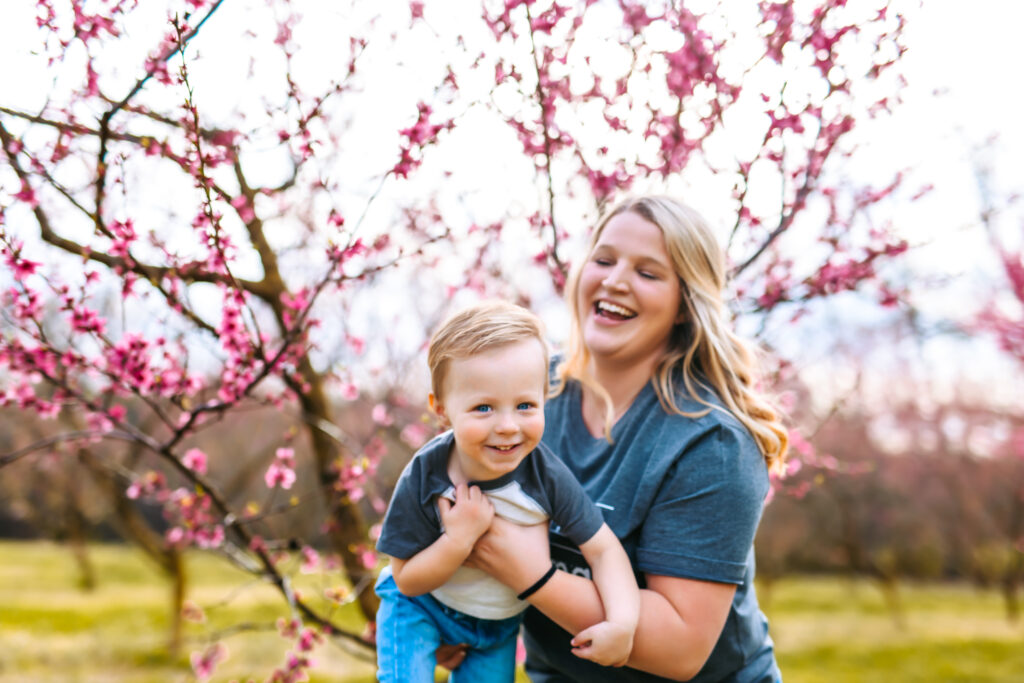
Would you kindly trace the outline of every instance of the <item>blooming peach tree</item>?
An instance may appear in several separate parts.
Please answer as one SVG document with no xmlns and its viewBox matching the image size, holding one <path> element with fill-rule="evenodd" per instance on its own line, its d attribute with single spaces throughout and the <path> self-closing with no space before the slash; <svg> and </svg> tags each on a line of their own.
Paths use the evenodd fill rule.
<svg viewBox="0 0 1024 683">
<path fill-rule="evenodd" d="M 415 351 L 449 298 L 485 294 L 541 303 L 559 293 L 578 241 L 608 201 L 630 192 L 670 191 L 694 203 L 725 228 L 737 315 L 753 319 L 779 312 L 791 317 L 813 299 L 860 287 L 890 306 L 899 298 L 878 276 L 878 264 L 907 248 L 872 209 L 902 186 L 898 169 L 887 169 L 865 184 L 845 172 L 861 126 L 897 105 L 904 16 L 891 2 L 758 2 L 740 8 L 704 3 L 520 0 L 444 3 L 318 3 L 293 0 L 36 1 L 34 16 L 21 17 L 27 50 L 23 88 L 0 95 L 0 241 L 4 326 L 0 343 L 1 405 L 49 419 L 72 414 L 81 426 L 0 452 L 0 468 L 66 447 L 125 444 L 146 454 L 130 463 L 108 456 L 126 498 L 163 508 L 166 545 L 213 549 L 276 586 L 294 614 L 278 626 L 295 647 L 273 680 L 300 680 L 324 635 L 372 647 L 372 632 L 352 633 L 332 621 L 331 612 L 293 589 L 281 551 L 289 548 L 311 572 L 336 562 L 348 578 L 348 587 L 329 589 L 334 601 L 355 601 L 372 621 L 374 559 L 364 494 L 386 448 L 381 434 L 393 428 L 414 448 L 430 430 L 415 417 L 396 425 L 400 399 L 378 401 L 370 417 L 378 433 L 363 437 L 338 426 L 340 407 L 362 396 L 389 396 L 379 379 L 403 349 Z M 233 455 L 203 439 L 210 429 L 257 406 L 293 416 L 295 426 L 267 447 L 260 477 L 273 505 L 296 496 L 297 469 L 314 470 L 324 543 L 267 536 L 267 505 L 235 503 L 213 465 Z M 192 656 L 196 675 L 206 678 L 227 652 L 216 643 Z"/>
</svg>

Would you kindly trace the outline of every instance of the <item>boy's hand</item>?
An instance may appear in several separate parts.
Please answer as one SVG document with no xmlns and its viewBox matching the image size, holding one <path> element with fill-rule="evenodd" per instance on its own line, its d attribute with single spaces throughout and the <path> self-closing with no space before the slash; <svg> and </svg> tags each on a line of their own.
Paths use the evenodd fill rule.
<svg viewBox="0 0 1024 683">
<path fill-rule="evenodd" d="M 635 629 L 630 629 L 616 622 L 603 621 L 580 632 L 571 641 L 573 654 L 581 658 L 589 660 L 604 666 L 618 667 L 625 665 L 632 650 Z"/>
<path fill-rule="evenodd" d="M 438 506 L 445 534 L 458 543 L 465 546 L 467 554 L 476 541 L 490 526 L 494 512 L 493 506 L 477 486 L 468 487 L 464 484 L 459 484 L 455 490 L 455 504 L 444 498 L 438 498 Z"/>
</svg>

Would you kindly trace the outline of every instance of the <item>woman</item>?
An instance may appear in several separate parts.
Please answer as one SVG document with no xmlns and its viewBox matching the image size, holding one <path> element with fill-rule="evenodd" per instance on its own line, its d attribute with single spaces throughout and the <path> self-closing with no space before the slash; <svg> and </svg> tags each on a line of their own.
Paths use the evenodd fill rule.
<svg viewBox="0 0 1024 683">
<path fill-rule="evenodd" d="M 564 681 L 781 681 L 767 627 L 755 597 L 753 541 L 768 488 L 768 468 L 781 466 L 787 446 L 787 434 L 769 403 L 757 393 L 753 354 L 730 330 L 721 295 L 725 282 L 724 255 L 707 225 L 693 210 L 667 197 L 643 197 L 616 205 L 598 225 L 585 259 L 576 267 L 566 290 L 573 324 L 566 356 L 557 369 L 556 395 L 547 403 L 544 441 L 571 468 L 627 550 L 641 587 L 640 622 L 627 668 L 604 668 L 575 656 L 573 635 L 604 618 L 601 603 L 579 551 L 552 530 L 549 549 L 543 532 L 495 522 L 478 545 L 471 561 L 517 591 L 532 590 L 526 623 L 527 669 L 533 683 Z M 552 563 L 559 569 L 537 589 Z"/>
</svg>

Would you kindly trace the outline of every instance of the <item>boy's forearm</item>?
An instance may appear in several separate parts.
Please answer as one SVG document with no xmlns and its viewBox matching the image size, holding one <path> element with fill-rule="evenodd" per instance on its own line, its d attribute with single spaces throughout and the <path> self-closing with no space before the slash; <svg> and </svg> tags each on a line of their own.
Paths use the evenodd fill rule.
<svg viewBox="0 0 1024 683">
<path fill-rule="evenodd" d="M 432 591 L 447 582 L 468 556 L 473 545 L 465 546 L 456 542 L 446 534 L 442 534 L 435 542 L 415 555 L 399 563 L 393 563 L 392 570 L 396 584 L 402 593 L 409 596 L 416 596 Z"/>
<path fill-rule="evenodd" d="M 623 552 L 621 563 L 617 558 L 605 557 L 592 565 L 594 581 L 601 598 L 606 620 L 618 623 L 632 630 L 636 627 L 638 619 L 639 601 L 639 590 L 627 558 Z"/>
<path fill-rule="evenodd" d="M 635 629 L 638 619 L 640 597 L 634 574 L 627 555 L 609 528 L 610 542 L 603 539 L 601 544 L 590 550 L 589 556 L 585 553 L 586 558 L 591 567 L 593 579 L 601 599 L 605 614 L 605 620 L 620 624 L 630 630 Z"/>
</svg>

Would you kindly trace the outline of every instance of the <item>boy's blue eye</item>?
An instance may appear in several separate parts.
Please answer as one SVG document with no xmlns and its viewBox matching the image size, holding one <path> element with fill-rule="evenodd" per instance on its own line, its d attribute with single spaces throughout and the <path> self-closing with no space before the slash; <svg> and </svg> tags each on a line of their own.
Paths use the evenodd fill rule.
<svg viewBox="0 0 1024 683">
<path fill-rule="evenodd" d="M 491 411 L 492 409 L 490 405 L 483 404 L 476 406 L 472 409 L 476 412 L 486 413 Z"/>
<path fill-rule="evenodd" d="M 531 402 L 523 402 L 517 405 L 517 410 L 528 410 L 534 408 L 535 404 Z"/>
</svg>

